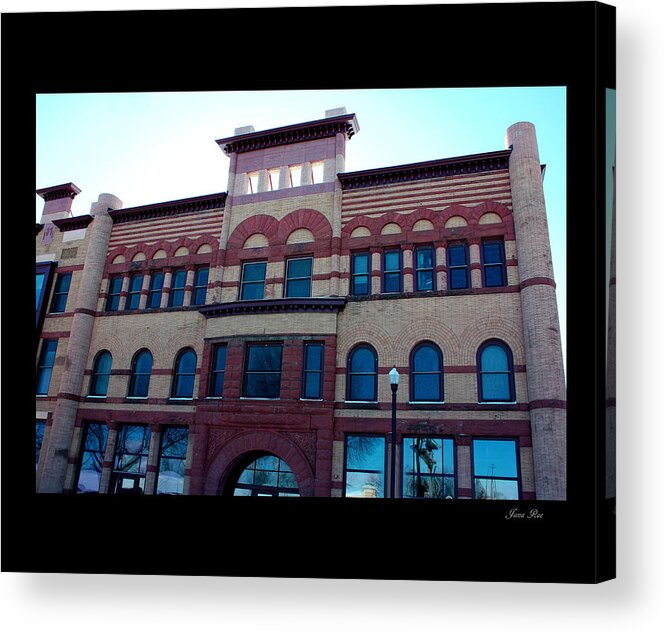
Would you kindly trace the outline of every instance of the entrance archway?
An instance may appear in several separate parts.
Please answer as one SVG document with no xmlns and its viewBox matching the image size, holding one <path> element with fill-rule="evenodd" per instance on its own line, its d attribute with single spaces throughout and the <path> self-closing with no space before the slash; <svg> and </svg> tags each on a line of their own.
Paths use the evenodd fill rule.
<svg viewBox="0 0 665 633">
<path fill-rule="evenodd" d="M 284 460 L 277 456 L 269 453 L 253 453 L 240 460 L 229 476 L 222 494 L 236 496 L 275 497 L 300 497 L 297 480 L 291 468 Z"/>
</svg>

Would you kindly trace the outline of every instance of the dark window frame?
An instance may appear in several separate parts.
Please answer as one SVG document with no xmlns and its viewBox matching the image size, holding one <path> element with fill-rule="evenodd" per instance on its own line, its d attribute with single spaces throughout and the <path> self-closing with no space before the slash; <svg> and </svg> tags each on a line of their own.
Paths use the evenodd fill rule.
<svg viewBox="0 0 665 633">
<path fill-rule="evenodd" d="M 323 394 L 324 363 L 325 345 L 323 341 L 306 340 L 303 345 L 303 354 L 301 386 L 301 399 L 306 400 L 323 400 Z M 320 369 L 312 369 L 308 368 L 307 363 L 308 356 L 307 352 L 309 347 L 317 346 L 321 348 L 320 357 Z M 313 398 L 307 396 L 307 384 L 308 374 L 312 374 L 314 373 L 319 374 L 319 387 L 318 396 Z"/>
<path fill-rule="evenodd" d="M 476 501 L 476 479 L 490 479 L 504 481 L 517 481 L 518 500 L 523 500 L 521 467 L 519 438 L 515 437 L 489 436 L 474 436 L 471 438 L 470 451 L 471 477 L 472 483 L 472 498 Z M 512 442 L 515 447 L 515 463 L 516 477 L 504 477 L 502 476 L 492 477 L 476 475 L 475 452 L 475 441 Z"/>
<path fill-rule="evenodd" d="M 180 350 L 176 356 L 174 362 L 170 398 L 174 400 L 193 400 L 194 396 L 194 390 L 196 378 L 196 372 L 198 360 L 198 357 L 194 349 L 190 347 L 187 347 Z M 185 396 L 180 396 L 176 395 L 180 386 L 181 379 L 191 377 L 192 387 L 191 395 Z M 194 372 L 185 372 L 181 370 L 180 366 L 185 356 L 193 353 L 194 359 Z"/>
<path fill-rule="evenodd" d="M 359 343 L 350 350 L 347 356 L 347 364 L 346 368 L 347 372 L 346 389 L 346 402 L 352 402 L 374 403 L 378 402 L 378 354 L 375 348 L 368 343 Z M 361 400 L 351 399 L 352 387 L 352 377 L 355 375 L 369 375 L 373 373 L 374 379 L 373 385 L 374 395 L 374 399 Z M 371 351 L 374 357 L 374 372 L 352 372 L 351 366 L 353 355 L 361 349 L 367 349 Z"/>
<path fill-rule="evenodd" d="M 386 498 L 387 478 L 389 477 L 388 466 L 388 452 L 389 442 L 385 435 L 374 433 L 345 433 L 344 440 L 343 474 L 342 489 L 343 498 L 355 498 L 353 497 L 347 497 L 347 476 L 348 472 L 372 473 L 382 472 L 383 476 L 383 486 L 382 495 L 376 498 Z M 348 443 L 350 437 L 356 437 L 377 438 L 383 440 L 384 453 L 383 466 L 383 471 L 378 471 L 371 469 L 360 469 L 356 468 L 348 469 Z"/>
<path fill-rule="evenodd" d="M 406 453 L 405 445 L 407 440 L 418 440 L 425 439 L 440 440 L 441 442 L 452 441 L 453 470 L 452 475 L 444 472 L 431 474 L 425 474 L 421 477 L 444 479 L 450 477 L 453 481 L 453 499 L 458 499 L 458 475 L 457 452 L 457 446 L 454 435 L 433 435 L 429 436 L 417 435 L 403 435 L 401 438 L 401 453 L 402 457 L 401 472 L 401 494 L 403 498 L 414 499 L 428 498 L 428 497 L 405 495 Z M 440 450 L 445 457 L 445 451 L 442 445 Z"/>
<path fill-rule="evenodd" d="M 278 400 L 281 396 L 282 370 L 283 360 L 283 341 L 248 341 L 245 345 L 241 397 L 245 399 L 270 400 Z M 260 347 L 280 347 L 280 353 L 279 370 L 264 371 L 248 370 L 249 365 L 250 349 Z M 248 378 L 250 374 L 279 374 L 279 387 L 277 396 L 265 396 L 247 395 Z"/>
<path fill-rule="evenodd" d="M 516 402 L 516 396 L 513 355 L 510 346 L 500 339 L 488 339 L 481 344 L 478 349 L 476 355 L 477 393 L 479 403 L 512 403 Z M 507 374 L 509 391 L 508 398 L 498 400 L 485 398 L 483 391 L 483 383 L 482 378 L 484 374 L 495 374 L 498 373 Z M 482 365 L 482 354 L 487 347 L 494 345 L 500 347 L 506 353 L 507 359 L 508 369 L 502 372 L 483 370 Z"/>
<path fill-rule="evenodd" d="M 135 273 L 130 276 L 125 307 L 126 310 L 138 310 L 140 306 L 141 290 L 142 290 L 144 277 L 143 273 Z M 138 284 L 136 282 L 140 280 Z"/>
<path fill-rule="evenodd" d="M 78 487 L 85 455 L 87 453 L 97 454 L 101 456 L 98 460 L 101 467 L 99 471 L 100 475 L 100 485 L 101 483 L 101 477 L 105 455 L 108 444 L 108 426 L 102 422 L 85 422 L 83 428 L 79 453 L 77 463 L 74 489 L 76 493 L 83 494 L 78 492 Z M 90 431 L 91 426 L 105 427 L 106 431 L 104 439 L 104 446 L 102 450 L 92 450 L 86 449 L 87 438 Z M 84 493 L 87 494 L 96 494 L 94 493 Z"/>
<path fill-rule="evenodd" d="M 462 290 L 471 288 L 470 259 L 469 245 L 465 242 L 454 242 L 447 244 L 446 249 L 448 288 L 450 290 Z M 461 286 L 453 287 L 451 270 L 464 270 L 465 274 L 465 285 Z M 451 263 L 451 249 L 456 249 L 461 248 L 464 254 L 465 263 L 463 265 Z"/>
<path fill-rule="evenodd" d="M 151 378 L 154 359 L 152 354 L 148 348 L 142 348 L 135 353 L 132 359 L 129 384 L 128 385 L 127 398 L 138 399 L 147 399 L 148 397 Z M 145 375 L 149 376 L 145 395 L 135 395 L 136 387 L 136 382 L 137 376 L 143 376 Z M 150 372 L 145 372 L 137 373 L 136 369 L 140 357 L 146 353 L 150 356 Z"/>
<path fill-rule="evenodd" d="M 361 251 L 355 251 L 351 253 L 350 295 L 354 296 L 368 296 L 372 294 L 372 253 L 368 250 L 363 250 Z M 359 273 L 355 272 L 356 266 L 356 258 L 360 256 L 367 256 L 367 272 Z M 356 277 L 367 277 L 367 292 L 362 293 L 356 292 Z"/>
<path fill-rule="evenodd" d="M 38 362 L 37 366 L 36 395 L 41 396 L 47 396 L 50 386 L 53 370 L 57 356 L 58 340 L 56 337 L 51 339 L 42 339 L 42 343 Z M 37 386 L 41 383 L 42 373 L 48 371 L 48 379 L 45 391 L 37 391 Z M 50 348 L 53 348 L 53 364 L 47 365 L 46 362 L 46 358 L 50 351 Z"/>
<path fill-rule="evenodd" d="M 149 309 L 156 309 L 161 307 L 161 301 L 163 292 L 165 273 L 162 271 L 155 271 L 151 273 L 146 306 Z M 159 285 L 157 288 L 154 281 L 159 279 Z M 154 298 L 157 297 L 156 305 L 152 305 L 155 303 Z"/>
<path fill-rule="evenodd" d="M 314 261 L 314 257 L 310 254 L 305 256 L 301 256 L 288 258 L 285 263 L 285 268 L 283 292 L 283 298 L 311 297 L 312 295 Z M 289 265 L 293 262 L 298 261 L 302 261 L 305 260 L 309 260 L 310 264 L 310 274 L 306 277 L 299 277 L 289 278 Z M 288 291 L 290 281 L 302 281 L 307 279 L 309 282 L 309 289 L 307 294 L 303 295 L 297 294 L 291 295 Z"/>
<path fill-rule="evenodd" d="M 108 392 L 109 380 L 111 375 L 112 361 L 112 354 L 107 350 L 100 350 L 95 357 L 93 362 L 89 387 L 88 393 L 89 397 L 106 397 Z M 108 373 L 103 373 L 99 371 L 99 365 L 102 359 L 107 355 L 111 360 Z M 98 381 L 100 376 L 102 377 L 106 377 L 106 388 L 103 393 L 95 393 L 98 389 Z"/>
<path fill-rule="evenodd" d="M 119 480 L 124 479 L 133 480 L 132 494 L 145 494 L 145 485 L 147 476 L 149 455 L 151 438 L 152 434 L 149 425 L 129 423 L 121 425 L 116 440 L 113 458 L 109 491 L 112 494 L 118 494 L 117 485 Z M 120 453 L 121 442 L 123 442 L 125 430 L 131 427 L 139 427 L 143 429 L 143 434 L 141 452 L 126 452 Z M 126 455 L 137 458 L 139 462 L 139 469 L 137 472 L 122 469 L 128 466 L 119 467 L 119 457 L 125 457 Z M 143 472 L 140 467 L 143 459 L 145 459 L 146 468 Z M 141 488 L 141 480 L 144 486 Z M 120 490 L 128 490 L 123 487 Z"/>
<path fill-rule="evenodd" d="M 68 272 L 58 274 L 55 281 L 53 293 L 50 306 L 49 313 L 54 314 L 59 314 L 65 312 L 68 296 L 71 286 L 72 276 L 72 272 Z M 66 282 L 67 286 L 65 290 L 62 289 L 62 285 Z"/>
<path fill-rule="evenodd" d="M 171 282 L 169 289 L 168 307 L 182 307 L 184 304 L 184 298 L 187 281 L 187 269 L 181 267 L 172 271 Z M 182 277 L 182 285 L 175 286 L 176 278 Z"/>
<path fill-rule="evenodd" d="M 414 280 L 413 284 L 415 292 L 433 292 L 437 290 L 436 267 L 436 248 L 431 244 L 421 244 L 415 246 L 413 250 L 413 274 Z M 431 268 L 418 268 L 418 252 L 428 250 L 431 254 L 432 265 Z M 429 289 L 423 289 L 419 287 L 419 272 L 431 271 L 432 287 Z"/>
<path fill-rule="evenodd" d="M 155 484 L 155 495 L 166 494 L 180 495 L 184 494 L 185 473 L 185 469 L 187 457 L 187 452 L 190 439 L 189 427 L 184 425 L 165 425 L 161 430 L 159 443 L 158 462 L 156 470 L 157 474 Z M 160 478 L 162 474 L 162 467 L 164 460 L 173 461 L 178 461 L 182 463 L 182 491 L 168 493 L 164 492 L 160 492 Z M 186 433 L 187 441 L 185 445 L 184 455 L 180 456 L 165 455 L 165 439 L 171 429 L 178 429 Z"/>
<path fill-rule="evenodd" d="M 253 260 L 243 261 L 241 264 L 241 270 L 239 291 L 238 298 L 239 301 L 255 301 L 262 300 L 265 296 L 265 286 L 267 271 L 267 264 L 269 263 L 265 260 Z M 264 269 L 262 281 L 246 281 L 245 276 L 246 266 L 258 265 L 263 263 Z M 250 298 L 244 299 L 243 294 L 244 288 L 249 285 L 260 285 L 262 286 L 261 299 L 255 298 Z"/>
<path fill-rule="evenodd" d="M 480 244 L 483 287 L 487 288 L 504 287 L 507 285 L 507 274 L 505 250 L 505 242 L 503 238 L 484 239 Z M 485 246 L 494 245 L 496 243 L 499 247 L 499 262 L 491 262 L 489 263 L 485 261 Z M 487 272 L 488 268 L 499 268 L 501 275 L 501 283 L 499 284 L 488 285 L 487 280 Z"/>
<path fill-rule="evenodd" d="M 401 247 L 385 247 L 381 253 L 381 294 L 395 294 L 403 291 L 403 253 Z M 386 270 L 386 255 L 397 253 L 398 257 L 398 266 L 397 270 Z M 399 280 L 397 290 L 387 290 L 387 275 L 396 275 Z"/>
<path fill-rule="evenodd" d="M 190 304 L 194 306 L 205 305 L 209 278 L 209 266 L 205 265 L 206 266 L 200 266 L 195 269 L 194 275 L 193 286 Z M 202 283 L 201 278 L 200 278 L 205 272 L 205 283 Z"/>
<path fill-rule="evenodd" d="M 412 348 L 409 358 L 409 402 L 418 403 L 435 403 L 439 404 L 445 402 L 444 381 L 444 360 L 442 351 L 439 346 L 430 341 L 421 341 Z M 438 374 L 439 378 L 439 387 L 440 399 L 436 400 L 426 399 L 417 399 L 415 391 L 416 375 L 430 375 L 433 374 Z M 434 349 L 437 355 L 439 369 L 436 371 L 415 371 L 415 358 L 417 351 L 426 347 Z"/>
<path fill-rule="evenodd" d="M 40 262 L 36 264 L 35 271 L 35 292 L 37 289 L 37 276 L 42 276 L 43 280 L 39 292 L 38 297 L 36 292 L 36 328 L 38 332 L 41 329 L 46 311 L 47 302 L 53 281 L 56 263 L 52 261 Z"/>
<path fill-rule="evenodd" d="M 105 307 L 105 311 L 113 312 L 119 310 L 119 304 L 122 290 L 123 276 L 121 275 L 114 275 L 109 278 L 108 291 Z"/>
<path fill-rule="evenodd" d="M 211 368 L 209 380 L 207 398 L 222 398 L 224 389 L 226 365 L 228 350 L 228 343 L 220 343 L 212 346 L 211 353 Z M 217 368 L 218 358 L 217 354 L 220 349 L 225 349 L 224 358 L 224 365 L 222 369 Z M 221 383 L 222 382 L 221 394 L 214 393 L 217 382 L 216 376 L 222 375 Z"/>
</svg>

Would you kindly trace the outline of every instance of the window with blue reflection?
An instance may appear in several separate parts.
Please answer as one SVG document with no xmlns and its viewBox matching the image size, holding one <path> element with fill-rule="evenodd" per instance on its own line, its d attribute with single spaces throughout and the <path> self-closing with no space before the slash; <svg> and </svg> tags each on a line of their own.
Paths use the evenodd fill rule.
<svg viewBox="0 0 665 633">
<path fill-rule="evenodd" d="M 55 339 L 47 339 L 43 341 L 37 369 L 37 374 L 36 395 L 47 395 L 49 387 L 55 360 L 58 341 Z"/>
<path fill-rule="evenodd" d="M 437 437 L 410 437 L 403 440 L 403 496 L 409 498 L 428 498 L 451 499 L 456 498 L 455 483 L 455 449 L 453 439 Z"/>
<path fill-rule="evenodd" d="M 251 398 L 279 398 L 280 392 L 282 345 L 275 343 L 248 343 L 246 350 L 245 368 L 243 386 L 243 396 Z"/>
<path fill-rule="evenodd" d="M 128 397 L 147 397 L 148 395 L 152 366 L 152 354 L 147 350 L 142 350 L 136 354 L 133 360 L 129 386 Z"/>
<path fill-rule="evenodd" d="M 287 261 L 284 297 L 307 297 L 311 296 L 312 274 L 312 257 L 293 259 Z"/>
<path fill-rule="evenodd" d="M 106 306 L 106 311 L 116 311 L 119 309 L 120 295 L 122 288 L 122 276 L 115 276 L 110 279 L 108 292 Z"/>
<path fill-rule="evenodd" d="M 443 401 L 443 362 L 442 355 L 438 347 L 431 343 L 422 343 L 415 347 L 411 356 L 411 401 L 438 402 Z"/>
<path fill-rule="evenodd" d="M 284 460 L 272 454 L 266 454 L 255 459 L 246 467 L 242 471 L 239 476 L 233 492 L 233 496 L 250 496 L 299 497 L 299 487 L 295 476 L 292 470 Z"/>
<path fill-rule="evenodd" d="M 448 287 L 453 290 L 458 289 L 470 288 L 469 269 L 469 259 L 468 248 L 466 244 L 451 244 L 447 246 L 448 269 Z"/>
<path fill-rule="evenodd" d="M 164 273 L 160 271 L 154 273 L 151 275 L 148 298 L 147 305 L 148 308 L 159 308 L 161 304 L 162 292 L 164 280 Z"/>
<path fill-rule="evenodd" d="M 35 427 L 35 465 L 37 469 L 41 450 L 43 444 L 43 440 L 45 431 L 45 422 L 37 421 Z"/>
<path fill-rule="evenodd" d="M 189 399 L 193 397 L 197 358 L 196 353 L 191 349 L 187 349 L 180 352 L 176 360 L 175 367 L 175 371 L 173 380 L 171 397 Z"/>
<path fill-rule="evenodd" d="M 262 300 L 264 296 L 264 291 L 266 270 L 267 262 L 245 262 L 242 268 L 240 296 L 240 300 Z"/>
<path fill-rule="evenodd" d="M 402 277 L 401 270 L 401 251 L 397 249 L 385 250 L 383 256 L 383 293 L 401 292 L 401 282 Z"/>
<path fill-rule="evenodd" d="M 347 400 L 352 401 L 371 401 L 373 402 L 377 400 L 377 378 L 378 364 L 376 352 L 370 345 L 361 345 L 353 350 L 349 356 L 348 365 L 348 375 Z"/>
<path fill-rule="evenodd" d="M 324 347 L 323 343 L 307 341 L 304 346 L 303 378 L 301 398 L 306 399 L 322 399 L 323 370 L 323 351 Z"/>
<path fill-rule="evenodd" d="M 61 313 L 65 312 L 66 305 L 72 277 L 72 273 L 63 273 L 58 276 L 55 286 L 50 309 L 50 313 Z"/>
<path fill-rule="evenodd" d="M 178 269 L 173 272 L 172 277 L 169 295 L 169 307 L 178 307 L 183 305 L 186 281 L 186 269 Z"/>
<path fill-rule="evenodd" d="M 369 295 L 371 288 L 370 281 L 371 261 L 369 252 L 352 253 L 351 280 L 351 295 Z"/>
<path fill-rule="evenodd" d="M 503 240 L 494 240 L 492 241 L 486 241 L 482 243 L 482 256 L 484 287 L 498 287 L 506 285 L 506 276 L 504 246 Z"/>
<path fill-rule="evenodd" d="M 40 300 L 43 291 L 46 275 L 43 273 L 36 273 L 36 308 L 39 308 Z"/>
<path fill-rule="evenodd" d="M 213 348 L 212 359 L 212 367 L 209 386 L 209 391 L 208 395 L 211 397 L 222 397 L 223 395 L 225 372 L 227 349 L 227 344 L 218 345 Z"/>
<path fill-rule="evenodd" d="M 201 267 L 196 270 L 194 278 L 194 286 L 192 294 L 191 305 L 204 305 L 206 300 L 209 271 L 209 267 Z"/>
<path fill-rule="evenodd" d="M 84 434 L 83 438 L 77 478 L 76 489 L 76 493 L 98 493 L 100 486 L 105 452 L 106 448 L 108 433 L 108 429 L 105 424 L 93 423 L 87 423 L 84 427 Z"/>
<path fill-rule="evenodd" d="M 513 366 L 511 351 L 506 345 L 497 341 L 485 343 L 480 349 L 478 355 L 478 374 L 479 402 L 515 402 Z"/>
<path fill-rule="evenodd" d="M 143 494 L 145 487 L 145 477 L 147 470 L 150 436 L 150 430 L 148 426 L 140 425 L 123 425 L 118 435 L 110 491 L 115 494 Z"/>
<path fill-rule="evenodd" d="M 126 308 L 128 310 L 135 310 L 139 308 L 142 284 L 143 284 L 143 274 L 136 274 L 131 276 L 129 284 L 129 288 L 127 297 Z"/>
<path fill-rule="evenodd" d="M 345 479 L 345 496 L 361 498 L 384 498 L 385 462 L 385 438 L 381 436 L 361 435 L 347 435 L 346 440 Z"/>
<path fill-rule="evenodd" d="M 187 427 L 170 426 L 163 429 L 161 438 L 159 468 L 157 483 L 157 494 L 171 494 L 181 495 L 184 491 L 184 481 L 188 439 L 188 431 Z"/>
<path fill-rule="evenodd" d="M 93 365 L 91 380 L 90 384 L 89 395 L 94 396 L 106 396 L 107 394 L 112 364 L 112 357 L 109 351 L 104 350 L 98 354 Z"/>
<path fill-rule="evenodd" d="M 434 250 L 432 246 L 419 246 L 414 250 L 415 264 L 415 291 L 431 291 L 436 289 L 434 264 L 435 260 L 434 255 Z"/>
<path fill-rule="evenodd" d="M 518 476 L 517 443 L 515 439 L 501 439 L 497 440 L 481 439 L 474 439 L 472 444 L 473 456 L 474 499 L 500 499 L 513 500 L 518 499 L 520 494 Z"/>
</svg>

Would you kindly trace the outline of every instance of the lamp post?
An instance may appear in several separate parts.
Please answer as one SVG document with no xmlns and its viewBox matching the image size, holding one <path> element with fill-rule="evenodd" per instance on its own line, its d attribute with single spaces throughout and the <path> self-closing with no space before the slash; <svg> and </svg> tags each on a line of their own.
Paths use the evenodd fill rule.
<svg viewBox="0 0 665 633">
<path fill-rule="evenodd" d="M 395 475 L 396 453 L 396 442 L 397 438 L 396 433 L 396 397 L 399 384 L 399 377 L 401 376 L 394 365 L 392 369 L 389 373 L 390 384 L 392 393 L 392 428 L 391 451 L 391 466 L 390 489 L 390 497 L 395 499 Z"/>
</svg>

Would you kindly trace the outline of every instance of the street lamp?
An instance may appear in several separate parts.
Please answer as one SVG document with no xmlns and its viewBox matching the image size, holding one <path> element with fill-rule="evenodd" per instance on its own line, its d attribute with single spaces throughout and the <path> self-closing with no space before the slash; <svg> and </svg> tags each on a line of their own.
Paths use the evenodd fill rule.
<svg viewBox="0 0 665 633">
<path fill-rule="evenodd" d="M 401 376 L 394 365 L 392 369 L 389 373 L 390 384 L 392 393 L 392 429 L 391 452 L 391 467 L 390 490 L 390 497 L 395 499 L 395 475 L 396 453 L 396 443 L 397 439 L 396 430 L 396 397 L 399 384 L 399 377 Z"/>
</svg>

